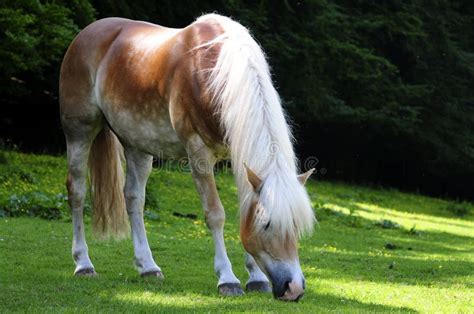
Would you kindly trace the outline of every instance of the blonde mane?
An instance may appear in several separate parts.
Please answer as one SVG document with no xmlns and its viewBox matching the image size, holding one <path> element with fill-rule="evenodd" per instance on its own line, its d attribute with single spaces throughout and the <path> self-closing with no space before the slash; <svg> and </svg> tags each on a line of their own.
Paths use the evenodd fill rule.
<svg viewBox="0 0 474 314">
<path fill-rule="evenodd" d="M 220 53 L 215 66 L 210 73 L 208 87 L 220 116 L 226 142 L 230 147 L 231 158 L 239 192 L 241 218 L 245 216 L 245 212 L 250 206 L 254 193 L 247 180 L 244 164 L 245 162 L 264 182 L 259 195 L 260 208 L 265 209 L 257 211 L 255 222 L 257 229 L 261 229 L 271 220 L 271 229 L 281 236 L 295 238 L 313 230 L 314 215 L 307 192 L 297 179 L 296 158 L 293 149 L 291 131 L 286 121 L 279 96 L 272 83 L 270 70 L 262 50 L 245 27 L 229 18 L 214 14 L 208 14 L 197 19 L 196 23 L 212 20 L 220 25 L 225 33 L 200 47 L 220 44 Z"/>
</svg>

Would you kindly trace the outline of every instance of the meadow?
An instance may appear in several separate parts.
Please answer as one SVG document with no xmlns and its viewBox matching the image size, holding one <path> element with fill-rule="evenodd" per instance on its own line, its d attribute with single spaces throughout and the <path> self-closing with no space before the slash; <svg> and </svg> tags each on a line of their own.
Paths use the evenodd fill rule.
<svg viewBox="0 0 474 314">
<path fill-rule="evenodd" d="M 145 216 L 147 231 L 152 251 L 165 276 L 164 282 L 145 280 L 139 277 L 133 266 L 133 251 L 131 240 L 101 242 L 93 238 L 90 228 L 91 207 L 86 205 L 86 226 L 90 255 L 99 276 L 92 278 L 77 278 L 72 275 L 74 267 L 71 255 L 72 229 L 65 190 L 66 166 L 65 156 L 32 155 L 3 150 L 0 155 L 0 312 L 83 312 L 140 311 L 179 312 L 190 311 L 207 312 L 240 311 L 263 312 L 420 312 L 469 313 L 474 309 L 474 204 L 440 199 L 391 190 L 312 180 L 307 186 L 318 221 L 313 235 L 300 241 L 300 258 L 307 284 L 305 296 L 297 303 L 287 303 L 275 300 L 271 294 L 248 293 L 241 297 L 222 297 L 217 294 L 216 279 L 213 270 L 213 248 L 211 236 L 205 225 L 199 199 L 189 172 L 155 167 L 148 183 Z M 232 175 L 220 169 L 215 175 L 221 198 L 227 212 L 226 245 L 236 274 L 244 285 L 247 278 L 244 263 L 244 251 L 239 241 L 237 192 Z"/>
</svg>

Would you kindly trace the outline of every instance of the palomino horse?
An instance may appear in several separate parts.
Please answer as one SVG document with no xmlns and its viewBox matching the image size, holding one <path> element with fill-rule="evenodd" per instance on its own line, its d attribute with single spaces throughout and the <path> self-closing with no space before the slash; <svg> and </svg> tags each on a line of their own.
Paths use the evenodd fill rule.
<svg viewBox="0 0 474 314">
<path fill-rule="evenodd" d="M 184 29 L 171 29 L 148 23 L 118 18 L 102 19 L 85 28 L 70 45 L 62 63 L 60 83 L 60 103 L 61 119 L 67 142 L 68 170 L 67 185 L 74 229 L 72 250 L 76 275 L 94 275 L 95 271 L 90 259 L 84 233 L 83 214 L 88 162 L 90 170 L 93 207 L 93 230 L 100 235 L 121 237 L 129 233 L 129 218 L 134 247 L 135 265 L 142 276 L 162 277 L 162 272 L 154 260 L 147 240 L 143 217 L 145 187 L 152 165 L 152 156 L 176 157 L 187 153 L 196 187 L 201 197 L 206 223 L 212 233 L 215 249 L 215 269 L 218 279 L 218 291 L 225 296 L 243 294 L 239 279 L 234 275 L 224 244 L 223 230 L 225 215 L 214 181 L 213 166 L 218 158 L 229 152 L 237 182 L 240 204 L 240 234 L 243 245 L 247 252 L 246 264 L 250 277 L 246 285 L 247 290 L 270 291 L 270 281 L 275 297 L 286 300 L 298 300 L 304 292 L 305 284 L 299 261 L 297 247 L 299 236 L 312 230 L 314 217 L 304 183 L 313 170 L 298 176 L 290 132 L 262 50 L 244 27 L 231 19 L 213 14 L 201 17 Z M 121 160 L 122 145 L 126 161 L 126 178 L 124 186 Z"/>
</svg>

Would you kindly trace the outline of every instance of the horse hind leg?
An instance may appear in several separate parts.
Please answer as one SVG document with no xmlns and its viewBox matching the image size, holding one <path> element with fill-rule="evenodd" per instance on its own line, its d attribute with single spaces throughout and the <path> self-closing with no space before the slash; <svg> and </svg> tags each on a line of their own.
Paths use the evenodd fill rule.
<svg viewBox="0 0 474 314">
<path fill-rule="evenodd" d="M 155 263 L 148 242 L 144 222 L 143 213 L 145 198 L 145 190 L 147 180 L 152 168 L 152 156 L 141 152 L 130 147 L 125 147 L 125 154 L 127 165 L 125 190 L 124 188 L 125 196 L 126 206 L 130 221 L 132 233 L 132 237 L 134 246 L 135 264 L 139 272 L 142 277 L 155 277 L 162 280 L 163 276 L 160 267 Z"/>
<path fill-rule="evenodd" d="M 85 237 L 84 229 L 83 214 L 84 202 L 87 191 L 86 181 L 87 177 L 87 166 L 89 153 L 94 139 L 102 127 L 100 118 L 89 119 L 79 118 L 63 118 L 62 122 L 66 137 L 67 148 L 68 170 L 67 181 L 68 199 L 72 214 L 73 233 L 72 255 L 76 266 L 73 274 L 90 276 L 96 274 L 88 253 L 88 248 Z"/>
<path fill-rule="evenodd" d="M 104 126 L 104 119 L 100 110 L 95 104 L 92 96 L 93 90 L 92 77 L 88 66 L 80 56 L 84 56 L 84 52 L 80 50 L 80 45 L 71 44 L 64 58 L 61 69 L 59 92 L 61 122 L 66 139 L 67 149 L 68 170 L 67 181 L 68 198 L 72 214 L 73 232 L 72 254 L 76 265 L 75 275 L 95 275 L 94 267 L 90 260 L 84 232 L 83 213 L 84 201 L 87 189 L 87 175 L 89 154 L 94 140 Z"/>
</svg>

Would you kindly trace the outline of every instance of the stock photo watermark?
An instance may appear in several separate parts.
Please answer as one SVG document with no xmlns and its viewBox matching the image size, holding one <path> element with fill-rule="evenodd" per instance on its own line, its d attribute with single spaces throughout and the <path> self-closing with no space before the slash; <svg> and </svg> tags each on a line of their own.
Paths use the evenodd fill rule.
<svg viewBox="0 0 474 314">
<path fill-rule="evenodd" d="M 204 158 L 193 158 L 192 160 L 188 157 L 165 157 L 161 151 L 160 154 L 154 157 L 153 162 L 158 170 L 168 171 L 172 170 L 180 172 L 191 172 L 193 169 L 199 172 L 207 173 L 219 169 L 220 172 L 228 173 L 232 173 L 232 158 L 229 156 L 219 159 L 217 161 Z M 278 158 L 282 158 L 284 154 L 280 147 L 279 143 L 271 142 L 264 150 L 252 156 L 252 158 L 245 162 L 249 164 L 267 164 L 269 165 L 277 160 Z M 311 156 L 301 160 L 296 158 L 296 168 L 302 173 L 314 168 L 314 174 L 327 175 L 327 168 L 319 166 L 320 162 L 318 158 L 313 156 Z"/>
</svg>

